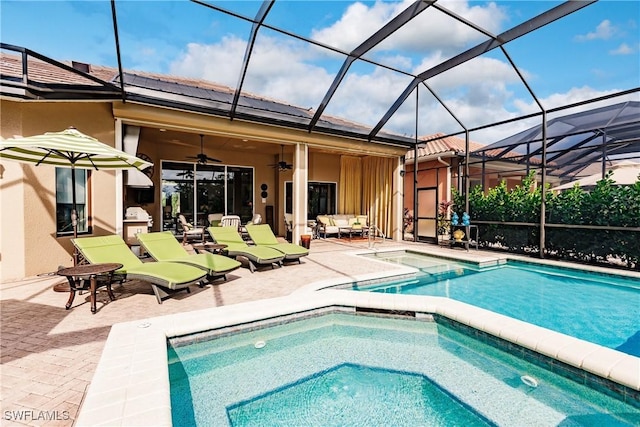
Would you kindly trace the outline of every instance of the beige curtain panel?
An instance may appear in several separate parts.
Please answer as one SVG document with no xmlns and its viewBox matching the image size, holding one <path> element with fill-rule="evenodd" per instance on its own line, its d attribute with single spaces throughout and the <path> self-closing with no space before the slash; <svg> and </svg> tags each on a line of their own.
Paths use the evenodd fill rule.
<svg viewBox="0 0 640 427">
<path fill-rule="evenodd" d="M 363 208 L 368 214 L 370 223 L 375 225 L 387 236 L 391 235 L 392 223 L 392 206 L 393 174 L 395 166 L 395 159 L 390 158 L 372 157 L 365 157 L 362 161 L 362 174 L 363 178 L 362 197 L 362 202 Z"/>
<path fill-rule="evenodd" d="M 362 183 L 363 179 L 362 168 L 362 158 L 351 156 L 341 156 L 338 208 L 338 213 L 358 215 L 364 213 L 362 207 Z"/>
</svg>

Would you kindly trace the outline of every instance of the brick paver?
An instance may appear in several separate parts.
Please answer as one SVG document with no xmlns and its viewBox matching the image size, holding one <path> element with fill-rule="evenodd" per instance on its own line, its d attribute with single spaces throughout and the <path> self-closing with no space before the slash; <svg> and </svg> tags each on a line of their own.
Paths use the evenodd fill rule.
<svg viewBox="0 0 640 427">
<path fill-rule="evenodd" d="M 299 288 L 319 280 L 363 274 L 388 268 L 383 264 L 364 259 L 354 262 L 353 257 L 343 256 L 338 252 L 367 247 L 367 242 L 355 239 L 351 244 L 336 239 L 312 240 L 310 255 L 300 264 L 289 264 L 282 268 L 260 270 L 253 274 L 245 267 L 230 273 L 228 282 L 216 281 L 202 288 L 193 285 L 191 294 L 179 293 L 159 305 L 148 284 L 132 281 L 122 286 L 114 285 L 116 300 L 111 302 L 105 292 L 98 293 L 97 314 L 90 314 L 89 294 L 77 295 L 71 310 L 64 309 L 68 294 L 52 291 L 53 285 L 66 280 L 57 276 L 34 277 L 25 280 L 0 284 L 0 338 L 1 422 L 3 426 L 72 426 L 92 377 L 111 327 L 115 323 L 286 295 Z M 384 248 L 394 247 L 395 243 L 386 241 L 375 246 Z"/>
</svg>

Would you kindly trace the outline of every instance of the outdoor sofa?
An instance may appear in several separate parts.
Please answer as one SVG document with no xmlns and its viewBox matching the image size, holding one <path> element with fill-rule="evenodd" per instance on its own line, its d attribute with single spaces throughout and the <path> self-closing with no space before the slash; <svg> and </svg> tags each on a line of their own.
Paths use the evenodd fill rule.
<svg viewBox="0 0 640 427">
<path fill-rule="evenodd" d="M 359 229 L 364 230 L 368 225 L 366 215 L 344 214 L 336 214 L 332 215 L 318 215 L 316 219 L 317 221 L 317 236 L 325 238 L 329 235 L 340 235 L 340 229 L 350 227 L 355 230 Z"/>
</svg>

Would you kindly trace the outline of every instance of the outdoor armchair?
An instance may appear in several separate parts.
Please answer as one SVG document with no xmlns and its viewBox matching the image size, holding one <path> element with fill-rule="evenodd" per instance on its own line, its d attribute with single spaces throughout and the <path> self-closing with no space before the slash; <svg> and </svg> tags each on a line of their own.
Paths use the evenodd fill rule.
<svg viewBox="0 0 640 427">
<path fill-rule="evenodd" d="M 250 246 L 243 240 L 235 226 L 224 226 L 220 227 L 209 227 L 208 231 L 216 243 L 227 245 L 222 251 L 230 257 L 236 258 L 240 256 L 246 258 L 248 261 L 249 268 L 252 273 L 255 271 L 256 265 L 271 265 L 273 269 L 274 264 L 280 265 L 284 258 L 284 254 L 278 250 L 267 247 L 257 246 Z"/>
<path fill-rule="evenodd" d="M 90 263 L 119 263 L 124 266 L 114 273 L 119 274 L 124 274 L 128 280 L 136 279 L 150 283 L 159 304 L 174 291 L 183 290 L 190 292 L 188 287 L 205 279 L 206 273 L 200 269 L 184 264 L 169 262 L 155 262 L 143 263 L 129 248 L 122 238 L 116 234 L 107 236 L 76 238 L 71 240 L 82 256 Z"/>
<path fill-rule="evenodd" d="M 241 220 L 239 216 L 237 215 L 226 215 L 221 218 L 220 225 L 221 226 L 223 227 L 232 226 L 236 227 L 236 230 L 239 230 L 241 226 Z"/>
<path fill-rule="evenodd" d="M 185 244 L 188 242 L 188 237 L 193 237 L 200 238 L 201 241 L 204 242 L 204 227 L 196 227 L 192 224 L 188 222 L 183 214 L 178 214 L 178 221 L 181 227 L 183 232 L 182 243 Z"/>
<path fill-rule="evenodd" d="M 169 230 L 164 232 L 142 233 L 137 234 L 137 238 L 144 250 L 152 256 L 156 261 L 181 263 L 190 265 L 204 270 L 209 278 L 223 277 L 226 281 L 226 274 L 236 269 L 241 265 L 239 262 L 224 256 L 210 253 L 193 254 L 189 254 L 181 244 L 180 244 Z"/>
<path fill-rule="evenodd" d="M 220 213 L 211 213 L 213 214 L 208 214 L 207 218 L 210 226 L 216 226 L 220 225 L 221 220 L 224 214 Z"/>
<path fill-rule="evenodd" d="M 300 263 L 300 258 L 309 254 L 308 250 L 299 245 L 289 243 L 279 242 L 268 224 L 255 225 L 249 224 L 246 227 L 249 234 L 253 242 L 259 247 L 266 247 L 278 250 L 284 254 L 284 261 L 292 261 L 296 260 Z"/>
</svg>

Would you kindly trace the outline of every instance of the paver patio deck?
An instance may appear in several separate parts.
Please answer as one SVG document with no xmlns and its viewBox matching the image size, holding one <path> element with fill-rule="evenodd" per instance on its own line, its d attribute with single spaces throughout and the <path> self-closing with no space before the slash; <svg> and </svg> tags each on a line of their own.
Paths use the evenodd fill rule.
<svg viewBox="0 0 640 427">
<path fill-rule="evenodd" d="M 0 426 L 72 426 L 77 416 L 87 389 L 93 377 L 112 325 L 117 323 L 283 296 L 319 281 L 341 279 L 348 282 L 358 275 L 380 272 L 394 275 L 393 270 L 406 271 L 403 267 L 362 257 L 356 258 L 347 254 L 369 248 L 366 239 L 343 240 L 332 238 L 312 240 L 309 256 L 302 258 L 302 264 L 292 263 L 280 268 L 263 268 L 253 274 L 245 267 L 229 273 L 227 282 L 218 280 L 202 288 L 193 285 L 191 294 L 180 292 L 159 305 L 149 285 L 138 281 L 127 282 L 124 286 L 114 285 L 115 301 L 110 301 L 103 287 L 97 297 L 97 314 L 91 314 L 89 292 L 77 295 L 72 309 L 64 309 L 69 294 L 52 291 L 53 286 L 67 279 L 54 275 L 44 275 L 0 284 L 0 380 L 1 384 L 0 405 L 1 409 Z M 431 253 L 453 256 L 457 255 L 483 263 L 503 257 L 495 252 L 442 248 L 436 245 L 408 242 L 376 241 L 373 250 L 414 249 Z M 606 271 L 601 266 L 593 271 Z M 554 264 L 572 264 L 550 261 Z"/>
<path fill-rule="evenodd" d="M 312 241 L 310 255 L 302 259 L 302 264 L 292 263 L 282 268 L 262 269 L 253 274 L 245 267 L 230 273 L 227 283 L 219 280 L 202 288 L 193 285 L 191 294 L 181 292 L 159 305 L 148 284 L 135 281 L 127 282 L 125 286 L 114 285 L 115 301 L 111 302 L 103 289 L 97 295 L 97 314 L 91 315 L 88 292 L 77 295 L 72 308 L 67 311 L 64 307 L 69 294 L 52 291 L 52 286 L 65 280 L 58 276 L 42 276 L 0 284 L 0 313 L 1 317 L 0 362 L 2 425 L 57 426 L 68 426 L 73 424 L 100 357 L 106 339 L 113 324 L 121 322 L 286 295 L 313 282 L 339 277 L 346 277 L 395 267 L 364 259 L 354 263 L 352 257 L 339 256 L 340 252 L 367 248 L 367 240 L 357 240 L 320 239 Z M 376 243 L 375 248 L 384 249 L 405 246 L 412 243 L 384 241 Z"/>
</svg>

